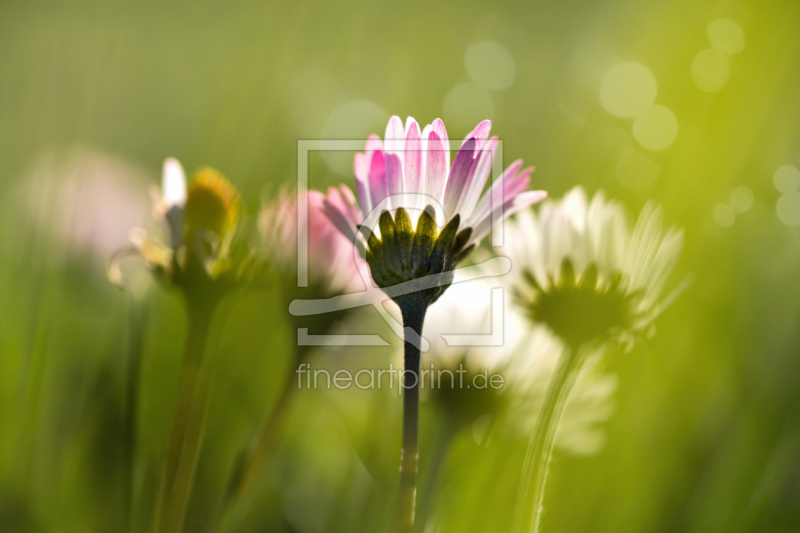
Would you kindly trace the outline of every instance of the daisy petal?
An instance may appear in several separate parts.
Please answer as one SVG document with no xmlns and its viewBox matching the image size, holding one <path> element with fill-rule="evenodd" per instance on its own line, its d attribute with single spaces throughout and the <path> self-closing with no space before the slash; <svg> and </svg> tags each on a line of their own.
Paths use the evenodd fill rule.
<svg viewBox="0 0 800 533">
<path fill-rule="evenodd" d="M 447 159 L 449 155 L 436 131 L 430 131 L 428 141 L 424 182 L 425 188 L 424 193 L 435 201 L 441 204 L 444 193 L 448 170 Z"/>
<path fill-rule="evenodd" d="M 438 137 L 441 141 L 443 147 L 445 151 L 445 164 L 446 168 L 450 169 L 450 148 L 448 136 L 443 121 L 438 118 L 433 121 L 431 125 L 432 131 L 435 132 Z"/>
<path fill-rule="evenodd" d="M 544 191 L 527 191 L 517 195 L 510 200 L 504 203 L 499 212 L 503 219 L 544 199 L 548 194 Z M 475 225 L 471 238 L 471 242 L 479 242 L 491 231 L 493 216 L 487 216 Z M 499 211 L 495 209 L 495 214 Z"/>
<path fill-rule="evenodd" d="M 369 174 L 369 190 L 373 210 L 381 201 L 388 196 L 386 177 L 386 172 L 385 157 L 383 152 L 379 150 L 373 153 L 371 160 Z"/>
<path fill-rule="evenodd" d="M 491 120 L 484 120 L 475 127 L 472 132 L 467 135 L 462 143 L 462 147 L 469 139 L 473 138 L 477 139 L 477 144 L 476 146 L 479 151 L 482 147 L 483 143 L 489 137 L 489 133 L 491 129 Z"/>
<path fill-rule="evenodd" d="M 326 197 L 323 206 L 323 212 L 336 227 L 349 241 L 354 243 L 356 240 L 356 231 L 354 226 L 349 222 L 347 213 L 341 210 L 341 206 L 336 205 L 335 201 L 330 197 Z"/>
<path fill-rule="evenodd" d="M 462 145 L 455 157 L 451 171 L 447 181 L 445 193 L 444 204 L 445 215 L 449 219 L 454 216 L 456 212 L 456 208 L 468 182 L 475 159 L 475 153 L 476 139 L 470 139 Z"/>
<path fill-rule="evenodd" d="M 354 170 L 356 178 L 357 194 L 362 211 L 365 217 L 372 209 L 372 204 L 369 189 L 369 178 L 370 158 L 364 153 L 356 153 L 354 160 Z"/>
<path fill-rule="evenodd" d="M 409 117 L 407 122 L 403 161 L 404 187 L 404 192 L 416 193 L 423 190 L 421 181 L 422 173 L 422 152 L 421 139 L 419 126 L 413 118 Z"/>
<path fill-rule="evenodd" d="M 498 140 L 496 136 L 490 139 L 485 145 L 477 161 L 473 167 L 472 175 L 466 191 L 462 196 L 461 203 L 457 210 L 465 221 L 469 219 L 479 199 L 491 171 Z"/>
<path fill-rule="evenodd" d="M 385 158 L 386 181 L 388 194 L 392 196 L 403 194 L 403 177 L 402 162 L 399 156 L 393 153 L 386 153 Z"/>
<path fill-rule="evenodd" d="M 392 116 L 389 121 L 386 128 L 384 138 L 384 150 L 388 153 L 394 153 L 401 157 L 402 157 L 402 151 L 405 138 L 403 123 L 398 116 Z"/>
</svg>

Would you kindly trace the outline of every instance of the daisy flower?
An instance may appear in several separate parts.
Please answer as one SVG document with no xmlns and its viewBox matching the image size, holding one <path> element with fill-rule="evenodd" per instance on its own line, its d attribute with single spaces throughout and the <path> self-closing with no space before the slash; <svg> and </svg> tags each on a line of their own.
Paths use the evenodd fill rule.
<svg viewBox="0 0 800 533">
<path fill-rule="evenodd" d="M 404 406 L 399 525 L 399 531 L 412 531 L 416 490 L 420 351 L 420 337 L 428 307 L 438 299 L 452 282 L 454 269 L 490 231 L 493 223 L 544 198 L 546 194 L 540 191 L 526 191 L 533 169 L 522 170 L 521 160 L 514 163 L 490 186 L 488 193 L 482 195 L 492 168 L 498 139 L 489 135 L 492 124 L 488 120 L 480 123 L 464 139 L 451 164 L 449 139 L 443 122 L 438 119 L 423 128 L 410 116 L 404 126 L 399 117 L 393 116 L 388 123 L 383 141 L 374 135 L 367 140 L 365 152 L 356 154 L 354 164 L 358 201 L 351 195 L 345 195 L 343 203 L 325 201 L 325 212 L 342 233 L 363 252 L 369 265 L 372 281 L 400 306 L 405 332 L 405 373 L 415 383 L 404 391 Z"/>
<path fill-rule="evenodd" d="M 199 385 L 199 374 L 211 321 L 220 301 L 227 293 L 246 282 L 259 282 L 264 273 L 263 264 L 256 250 L 251 248 L 243 237 L 243 203 L 236 188 L 216 170 L 205 168 L 198 170 L 188 184 L 182 167 L 176 159 L 170 158 L 163 163 L 162 188 L 152 190 L 154 218 L 163 225 L 164 237 L 160 238 L 141 228 L 134 228 L 130 234 L 133 245 L 114 254 L 107 269 L 112 282 L 121 283 L 120 261 L 132 253 L 141 256 L 160 280 L 179 289 L 184 297 L 188 317 L 187 332 L 177 410 L 174 420 L 154 515 L 153 531 L 180 530 L 183 524 L 203 436 L 203 431 L 189 431 L 193 427 L 202 427 L 209 404 L 210 389 Z"/>
<path fill-rule="evenodd" d="M 188 184 L 181 164 L 175 158 L 168 158 L 163 164 L 162 187 L 151 189 L 153 218 L 163 226 L 163 238 L 138 226 L 128 233 L 133 246 L 120 250 L 112 256 L 108 271 L 110 279 L 119 285 L 122 281 L 120 261 L 132 253 L 141 256 L 161 281 L 177 287 L 190 299 L 216 301 L 226 292 L 246 281 L 255 283 L 262 269 L 256 250 L 251 250 L 243 238 L 242 220 L 244 205 L 236 188 L 216 170 L 207 167 L 199 169 Z"/>
<path fill-rule="evenodd" d="M 516 221 L 507 225 L 508 253 L 513 265 L 510 281 L 516 302 L 534 324 L 543 324 L 564 343 L 565 347 L 550 381 L 527 452 L 518 496 L 514 530 L 518 533 L 539 532 L 544 490 L 555 438 L 567 403 L 589 354 L 612 343 L 630 348 L 641 336 L 654 334 L 653 321 L 678 291 L 663 299 L 662 294 L 680 255 L 683 243 L 682 232 L 673 228 L 664 230 L 662 210 L 652 204 L 645 205 L 632 231 L 628 226 L 624 209 L 619 203 L 607 200 L 600 191 L 589 202 L 583 189 L 579 187 L 569 192 L 561 201 L 544 204 L 538 216 L 528 211 L 519 214 Z"/>
<path fill-rule="evenodd" d="M 367 140 L 365 152 L 356 154 L 354 165 L 358 200 L 350 193 L 342 194 L 342 202 L 325 200 L 325 212 L 345 237 L 358 246 L 363 246 L 374 283 L 384 289 L 412 281 L 405 290 L 389 291 L 395 302 L 413 294 L 427 307 L 441 295 L 452 280 L 452 270 L 491 229 L 493 219 L 506 217 L 545 198 L 544 191 L 527 191 L 533 168 L 522 169 L 521 159 L 512 163 L 482 196 L 490 174 L 498 141 L 497 136 L 489 137 L 491 121 L 482 121 L 463 141 L 451 164 L 450 145 L 444 124 L 439 118 L 421 130 L 416 121 L 409 116 L 404 127 L 399 117 L 393 116 L 387 126 L 384 141 L 374 135 Z M 427 276 L 429 283 L 412 283 Z"/>
<path fill-rule="evenodd" d="M 512 262 L 511 284 L 518 302 L 534 322 L 546 324 L 557 335 L 576 349 L 584 343 L 599 338 L 617 341 L 629 347 L 643 334 L 653 334 L 653 321 L 665 305 L 660 298 L 681 252 L 683 241 L 682 231 L 671 228 L 664 232 L 662 210 L 652 204 L 646 204 L 632 232 L 628 225 L 624 209 L 618 202 L 607 200 L 601 191 L 589 202 L 583 189 L 577 186 L 559 202 L 548 202 L 543 205 L 538 216 L 529 210 L 521 213 L 505 226 L 508 245 L 504 251 Z"/>
</svg>

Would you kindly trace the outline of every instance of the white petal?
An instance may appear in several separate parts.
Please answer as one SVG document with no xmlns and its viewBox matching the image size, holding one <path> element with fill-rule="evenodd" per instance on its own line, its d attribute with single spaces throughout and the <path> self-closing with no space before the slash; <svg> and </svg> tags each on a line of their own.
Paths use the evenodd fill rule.
<svg viewBox="0 0 800 533">
<path fill-rule="evenodd" d="M 187 190 L 185 174 L 181 165 L 177 159 L 169 157 L 165 160 L 163 165 L 162 182 L 162 199 L 166 211 L 175 206 L 184 207 L 187 199 Z"/>
</svg>

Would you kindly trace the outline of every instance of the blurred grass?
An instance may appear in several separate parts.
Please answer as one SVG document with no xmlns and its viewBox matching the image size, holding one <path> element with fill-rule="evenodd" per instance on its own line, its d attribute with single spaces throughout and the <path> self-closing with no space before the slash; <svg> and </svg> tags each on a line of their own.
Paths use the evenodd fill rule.
<svg viewBox="0 0 800 533">
<path fill-rule="evenodd" d="M 693 284 L 659 320 L 657 337 L 629 354 L 615 354 L 608 364 L 621 378 L 606 449 L 594 458 L 555 457 L 546 502 L 545 529 L 552 531 L 800 531 L 800 327 L 800 233 L 777 220 L 772 174 L 780 165 L 793 164 L 800 145 L 800 4 L 794 1 L 567 1 L 563 2 L 499 3 L 204 3 L 4 2 L 0 8 L 0 198 L 0 531 L 119 531 L 124 511 L 124 419 L 127 336 L 132 302 L 108 284 L 96 256 L 58 242 L 28 219 L 17 192 L 29 182 L 37 159 L 50 151 L 86 145 L 147 168 L 155 184 L 163 157 L 177 156 L 189 170 L 207 164 L 222 170 L 242 191 L 252 213 L 264 187 L 294 180 L 297 139 L 321 138 L 332 110 L 355 99 L 373 101 L 390 114 L 411 115 L 426 123 L 441 115 L 444 96 L 456 85 L 470 81 L 463 60 L 465 47 L 486 38 L 506 46 L 516 62 L 516 80 L 508 90 L 493 92 L 493 129 L 503 140 L 506 161 L 520 157 L 537 166 L 535 184 L 557 196 L 578 183 L 623 200 L 634 213 L 651 197 L 665 206 L 667 221 L 685 228 L 686 249 L 680 270 L 694 274 Z M 243 525 L 250 531 L 379 531 L 392 529 L 399 402 L 371 391 L 339 395 L 304 390 L 291 405 L 279 447 Z M 187 530 L 198 530 L 218 497 L 235 453 L 273 402 L 295 336 L 272 294 L 261 294 L 230 301 L 231 314 L 215 323 L 213 346 L 214 398 Z M 175 404 L 184 322 L 176 297 L 155 286 L 135 302 L 144 320 L 132 494 L 134 531 L 145 531 Z M 482 450 L 466 431 L 458 436 L 445 464 L 436 507 L 444 531 L 504 530 L 509 525 L 524 446 L 507 441 Z M 610 117 L 599 104 L 598 90 L 607 68 L 627 59 L 647 65 L 658 81 L 657 103 L 671 108 L 679 121 L 678 139 L 666 151 L 645 153 L 663 167 L 654 185 L 639 191 L 626 190 L 616 178 L 616 162 L 631 121 Z M 706 24 L 720 17 L 735 19 L 746 35 L 745 51 L 731 58 L 731 77 L 721 92 L 704 93 L 694 85 L 690 72 L 692 56 L 707 46 Z M 726 230 L 715 223 L 711 212 L 739 184 L 754 191 L 755 205 Z M 317 188 L 349 181 L 313 158 L 310 180 Z M 353 353 L 345 363 L 324 352 L 329 365 L 356 364 L 370 353 Z M 422 436 L 434 440 L 438 422 L 430 412 Z M 361 406 L 356 420 L 335 402 Z M 382 134 L 384 124 L 376 119 L 370 130 Z M 449 131 L 453 140 L 467 131 Z"/>
</svg>

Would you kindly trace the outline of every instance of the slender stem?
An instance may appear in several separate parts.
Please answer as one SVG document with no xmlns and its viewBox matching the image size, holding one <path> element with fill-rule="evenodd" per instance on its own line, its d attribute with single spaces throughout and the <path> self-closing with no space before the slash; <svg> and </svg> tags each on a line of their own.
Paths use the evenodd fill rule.
<svg viewBox="0 0 800 533">
<path fill-rule="evenodd" d="M 182 370 L 178 407 L 173 426 L 165 469 L 161 484 L 155 516 L 155 533 L 161 533 L 163 525 L 168 526 L 170 531 L 180 531 L 185 505 L 188 499 L 194 474 L 205 417 L 204 413 L 207 406 L 207 400 L 201 401 L 198 409 L 195 408 L 195 400 L 201 363 L 209 328 L 215 305 L 194 306 L 189 304 L 189 325 Z M 162 525 L 164 517 L 169 521 Z"/>
<path fill-rule="evenodd" d="M 513 532 L 518 533 L 539 533 L 542 506 L 547 475 L 555 441 L 556 432 L 568 397 L 582 362 L 581 351 L 572 350 L 568 346 L 561 356 L 557 367 L 546 392 L 545 399 L 527 450 L 517 501 Z"/>
<path fill-rule="evenodd" d="M 276 433 L 288 405 L 294 389 L 295 372 L 288 372 L 278 398 L 276 406 L 262 422 L 261 426 L 252 443 L 238 463 L 234 465 L 234 470 L 218 507 L 207 529 L 209 533 L 217 531 L 224 514 L 235 510 L 237 503 L 241 500 L 271 454 L 275 440 Z"/>
<path fill-rule="evenodd" d="M 398 533 L 411 533 L 414 522 L 416 487 L 418 464 L 419 389 L 420 359 L 420 349 L 418 345 L 409 341 L 408 327 L 416 334 L 414 340 L 418 341 L 422 331 L 427 305 L 423 298 L 412 296 L 397 303 L 401 309 L 406 334 L 404 359 L 403 422 L 400 476 L 400 494 L 398 528 Z"/>
<path fill-rule="evenodd" d="M 137 418 L 139 379 L 142 344 L 142 327 L 145 316 L 145 309 L 134 296 L 128 296 L 128 329 L 127 348 L 124 377 L 125 381 L 125 400 L 123 434 L 124 476 L 123 480 L 124 514 L 124 530 L 130 533 L 133 529 L 133 515 L 132 510 L 134 502 L 133 493 L 133 474 L 135 465 L 137 432 L 136 428 Z"/>
<path fill-rule="evenodd" d="M 421 500 L 418 509 L 416 522 L 424 529 L 435 504 L 434 494 L 436 493 L 438 486 L 442 469 L 447 458 L 447 454 L 453 441 L 461 426 L 451 422 L 449 419 L 445 419 L 441 424 L 439 433 L 437 437 L 433 453 L 428 462 L 429 467 L 425 468 L 426 474 L 421 484 L 422 491 L 426 497 Z"/>
</svg>

